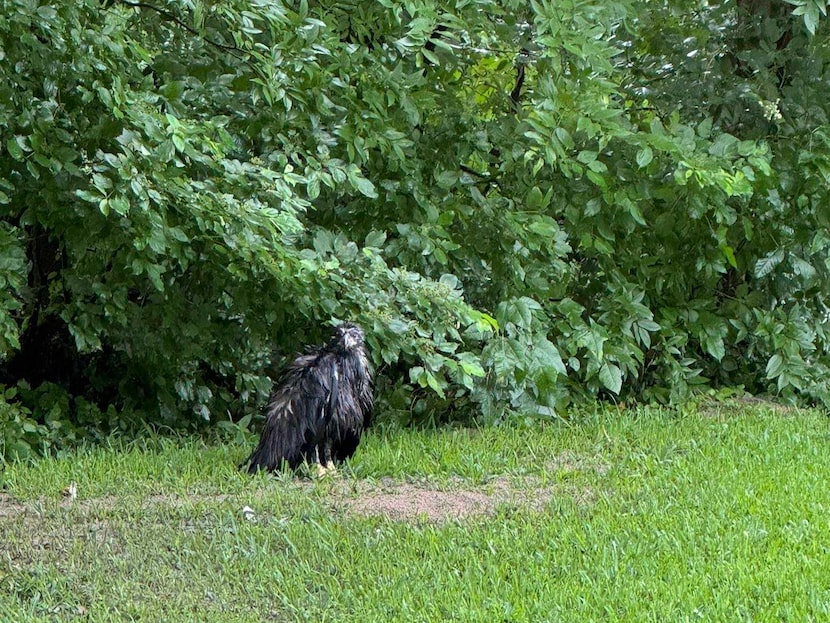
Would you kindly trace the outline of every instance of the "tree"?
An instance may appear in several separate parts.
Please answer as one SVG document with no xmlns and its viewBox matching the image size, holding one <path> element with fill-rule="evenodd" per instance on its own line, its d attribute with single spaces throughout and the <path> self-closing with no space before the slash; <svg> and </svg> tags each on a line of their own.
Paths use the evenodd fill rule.
<svg viewBox="0 0 830 623">
<path fill-rule="evenodd" d="M 449 414 L 562 413 L 573 400 L 595 395 L 680 400 L 697 384 L 727 384 L 826 401 L 825 262 L 826 99 L 821 89 L 829 46 L 817 1 L 800 0 L 792 13 L 776 4 L 466 1 L 293 2 L 78 1 L 50 4 L 8 0 L 0 17 L 0 246 L 0 351 L 3 383 L 18 385 L 40 435 L 66 436 L 68 421 L 84 426 L 133 411 L 167 425 L 237 416 L 267 389 L 267 363 L 321 337 L 325 321 L 349 318 L 365 326 L 387 412 L 448 418 Z M 7 447 L 25 439 L 20 417 L 7 417 Z M 65 392 L 65 408 L 54 414 L 55 394 Z"/>
</svg>

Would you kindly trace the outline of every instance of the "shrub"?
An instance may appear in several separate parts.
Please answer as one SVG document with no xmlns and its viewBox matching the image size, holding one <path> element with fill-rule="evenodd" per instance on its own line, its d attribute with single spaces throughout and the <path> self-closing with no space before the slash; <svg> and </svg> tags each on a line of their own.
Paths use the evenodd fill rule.
<svg viewBox="0 0 830 623">
<path fill-rule="evenodd" d="M 221 2 L 216 4 L 82 0 L 49 4 L 10 0 L 0 18 L 0 277 L 0 379 L 8 385 L 53 383 L 105 413 L 110 404 L 159 424 L 182 426 L 239 416 L 268 391 L 268 364 L 323 336 L 325 323 L 346 317 L 365 325 L 387 409 L 434 419 L 479 414 L 491 420 L 516 412 L 555 415 L 587 397 L 669 401 L 682 399 L 698 385 L 744 385 L 748 390 L 827 402 L 826 296 L 828 135 L 824 74 L 830 46 L 809 0 L 791 14 L 791 6 L 653 4 L 489 1 L 448 5 L 426 2 Z"/>
</svg>

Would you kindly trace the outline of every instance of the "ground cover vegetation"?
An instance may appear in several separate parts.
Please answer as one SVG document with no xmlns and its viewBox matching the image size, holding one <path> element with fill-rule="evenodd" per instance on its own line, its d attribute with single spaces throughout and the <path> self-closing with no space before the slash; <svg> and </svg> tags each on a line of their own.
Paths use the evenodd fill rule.
<svg viewBox="0 0 830 623">
<path fill-rule="evenodd" d="M 354 1 L 5 0 L 0 18 L 0 442 L 4 456 L 20 456 L 139 420 L 176 428 L 245 417 L 267 392 L 269 365 L 322 336 L 331 319 L 350 319 L 363 325 L 378 374 L 381 414 L 406 420 L 499 419 L 514 413 L 556 416 L 584 398 L 678 402 L 699 385 L 732 386 L 827 404 L 828 165 L 828 30 L 823 0 L 705 2 L 556 0 Z"/>
<path fill-rule="evenodd" d="M 0 619 L 12 621 L 369 621 L 825 621 L 830 615 L 830 492 L 825 484 L 830 462 L 825 414 L 706 404 L 698 409 L 617 411 L 579 414 L 572 424 L 402 430 L 397 427 L 375 427 L 338 478 L 307 480 L 238 473 L 233 467 L 245 451 L 235 439 L 207 445 L 197 440 L 152 437 L 88 446 L 71 457 L 13 464 L 0 474 L 3 493 L 0 514 Z M 448 493 L 465 504 L 482 502 L 463 517 L 456 506 L 441 514 L 429 510 Z M 395 493 L 402 491 L 423 505 L 393 516 Z M 75 483 L 77 498 L 61 495 Z"/>
</svg>

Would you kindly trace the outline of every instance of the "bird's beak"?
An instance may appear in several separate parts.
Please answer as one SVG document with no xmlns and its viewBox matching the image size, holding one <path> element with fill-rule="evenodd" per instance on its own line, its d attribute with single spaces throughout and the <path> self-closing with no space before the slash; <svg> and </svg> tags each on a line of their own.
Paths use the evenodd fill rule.
<svg viewBox="0 0 830 623">
<path fill-rule="evenodd" d="M 344 334 L 344 347 L 347 349 L 351 349 L 357 345 L 357 341 L 355 337 L 349 333 Z"/>
</svg>

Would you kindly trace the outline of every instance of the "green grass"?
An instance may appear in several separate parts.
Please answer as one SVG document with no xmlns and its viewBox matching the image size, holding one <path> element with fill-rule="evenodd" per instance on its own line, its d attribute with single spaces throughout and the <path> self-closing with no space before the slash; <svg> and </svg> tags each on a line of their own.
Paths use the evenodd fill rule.
<svg viewBox="0 0 830 623">
<path fill-rule="evenodd" d="M 552 424 L 531 428 L 419 431 L 373 430 L 338 480 L 308 481 L 239 474 L 234 468 L 250 448 L 247 444 L 207 445 L 195 440 L 153 439 L 143 444 L 113 442 L 111 447 L 86 449 L 63 459 L 7 466 L 0 476 L 0 486 L 11 499 L 0 503 L 0 621 L 564 621 L 830 621 L 830 421 L 824 414 L 721 407 L 719 412 L 676 414 L 654 409 L 590 414 L 576 425 Z M 498 476 L 554 493 L 541 513 L 507 502 L 492 515 L 438 523 L 358 516 L 333 503 L 343 486 L 392 476 L 446 489 L 485 487 Z M 61 498 L 61 491 L 74 480 L 79 496 L 71 505 Z M 245 519 L 243 506 L 254 509 L 255 521 Z"/>
</svg>

